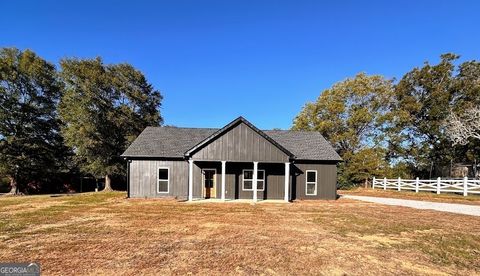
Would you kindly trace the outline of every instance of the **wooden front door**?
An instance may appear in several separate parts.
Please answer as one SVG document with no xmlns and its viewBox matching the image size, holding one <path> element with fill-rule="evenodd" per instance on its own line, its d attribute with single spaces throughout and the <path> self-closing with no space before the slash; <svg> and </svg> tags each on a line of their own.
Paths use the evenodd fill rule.
<svg viewBox="0 0 480 276">
<path fill-rule="evenodd" d="M 214 169 L 204 169 L 202 175 L 203 173 L 203 180 L 204 194 L 205 198 L 216 198 L 216 170 Z"/>
</svg>

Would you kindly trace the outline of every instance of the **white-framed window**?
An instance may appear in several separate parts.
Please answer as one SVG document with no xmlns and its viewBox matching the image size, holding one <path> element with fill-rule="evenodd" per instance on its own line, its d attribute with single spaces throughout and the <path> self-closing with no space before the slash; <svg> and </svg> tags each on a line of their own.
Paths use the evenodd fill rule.
<svg viewBox="0 0 480 276">
<path fill-rule="evenodd" d="M 169 193 L 169 177 L 170 179 L 169 167 L 159 167 L 157 173 L 157 192 L 160 193 Z"/>
<path fill-rule="evenodd" d="M 245 191 L 253 191 L 253 170 L 243 170 L 242 185 L 242 189 Z M 257 170 L 257 191 L 264 191 L 265 181 L 265 170 Z"/>
<path fill-rule="evenodd" d="M 307 170 L 306 173 L 306 195 L 317 195 L 317 171 L 315 170 Z"/>
</svg>

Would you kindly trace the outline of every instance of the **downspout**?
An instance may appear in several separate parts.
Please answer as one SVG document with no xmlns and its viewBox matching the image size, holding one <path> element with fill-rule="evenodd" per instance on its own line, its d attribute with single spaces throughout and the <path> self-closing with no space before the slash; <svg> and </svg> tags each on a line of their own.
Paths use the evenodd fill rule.
<svg viewBox="0 0 480 276">
<path fill-rule="evenodd" d="M 126 159 L 127 163 L 127 198 L 130 198 L 130 162 L 132 162 L 128 159 Z"/>
</svg>

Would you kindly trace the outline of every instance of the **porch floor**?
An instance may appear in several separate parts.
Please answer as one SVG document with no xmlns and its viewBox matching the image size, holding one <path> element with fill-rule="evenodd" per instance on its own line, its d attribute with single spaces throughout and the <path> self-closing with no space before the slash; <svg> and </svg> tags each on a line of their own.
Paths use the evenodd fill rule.
<svg viewBox="0 0 480 276">
<path fill-rule="evenodd" d="M 193 201 L 186 201 L 186 202 L 191 204 L 200 203 L 244 203 L 255 204 L 255 202 L 251 199 L 225 199 L 225 201 L 216 198 L 204 199 L 198 198 L 200 199 L 193 199 Z M 264 200 L 262 199 L 258 199 L 257 204 L 269 203 L 273 203 L 277 204 L 278 203 L 284 203 L 282 204 L 290 203 L 280 199 L 268 199 Z"/>
</svg>

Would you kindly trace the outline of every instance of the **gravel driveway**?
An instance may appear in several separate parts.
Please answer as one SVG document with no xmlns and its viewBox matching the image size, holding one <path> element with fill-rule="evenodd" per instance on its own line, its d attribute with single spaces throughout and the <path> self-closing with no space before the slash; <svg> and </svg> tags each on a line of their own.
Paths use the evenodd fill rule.
<svg viewBox="0 0 480 276">
<path fill-rule="evenodd" d="M 480 216 L 480 206 L 476 206 L 463 204 L 445 203 L 441 203 L 425 201 L 411 200 L 389 198 L 377 197 L 362 196 L 346 195 L 342 195 L 343 198 L 353 199 L 358 200 L 376 203 L 388 205 L 402 206 L 419 209 L 427 209 L 445 212 L 448 212 L 467 215 Z"/>
</svg>

